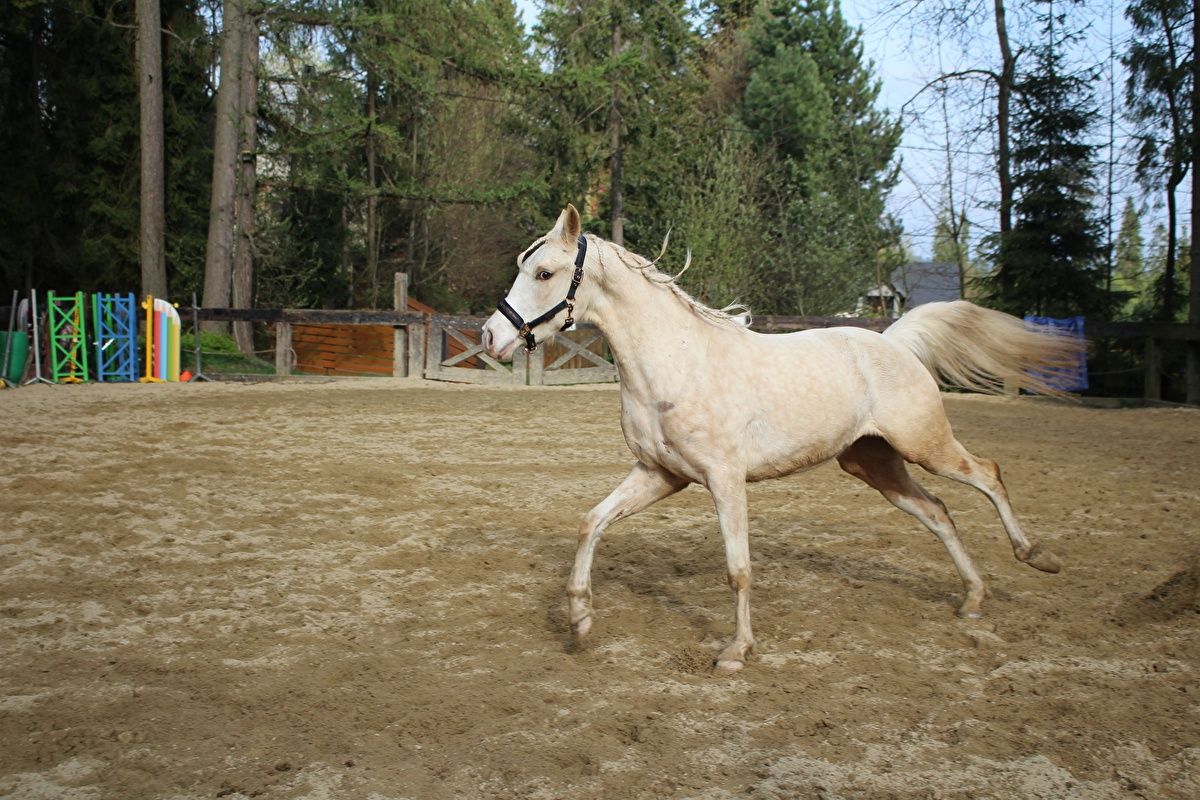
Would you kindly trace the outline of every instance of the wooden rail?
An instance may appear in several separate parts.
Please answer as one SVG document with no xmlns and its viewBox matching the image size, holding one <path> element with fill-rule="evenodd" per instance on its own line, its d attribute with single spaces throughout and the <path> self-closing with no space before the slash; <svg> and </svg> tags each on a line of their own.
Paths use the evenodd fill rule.
<svg viewBox="0 0 1200 800">
<path fill-rule="evenodd" d="M 559 370 L 545 363 L 545 347 L 540 350 L 542 358 L 522 359 L 516 369 L 497 368 L 482 354 L 475 337 L 463 338 L 462 331 L 478 331 L 488 317 L 415 313 L 396 310 L 283 309 L 246 309 L 199 308 L 199 320 L 260 322 L 276 326 L 276 374 L 288 375 L 295 363 L 291 353 L 293 324 L 390 326 L 394 329 L 392 374 L 489 383 L 522 383 L 520 373 L 528 369 L 526 380 L 541 383 L 615 379 L 615 369 L 600 356 L 587 355 L 584 359 L 578 343 L 553 340 L 560 353 L 570 351 L 584 367 Z M 1085 328 L 1089 339 L 1131 339 L 1144 341 L 1144 398 L 1161 400 L 1162 362 L 1162 341 L 1183 341 L 1200 344 L 1200 326 L 1186 323 L 1088 321 Z M 761 332 L 782 332 L 842 326 L 884 331 L 892 323 L 891 319 L 770 315 L 753 318 L 751 328 Z M 405 308 L 407 283 L 401 286 L 402 275 L 397 275 L 396 308 Z M 469 362 L 482 368 L 470 369 L 458 365 Z"/>
</svg>

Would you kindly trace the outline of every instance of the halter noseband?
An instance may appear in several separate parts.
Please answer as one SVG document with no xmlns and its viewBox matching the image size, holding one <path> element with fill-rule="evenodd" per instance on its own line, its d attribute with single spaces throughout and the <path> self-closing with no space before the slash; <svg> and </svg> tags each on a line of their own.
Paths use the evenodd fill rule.
<svg viewBox="0 0 1200 800">
<path fill-rule="evenodd" d="M 532 321 L 526 322 L 521 316 L 509 303 L 506 297 L 501 299 L 497 308 L 514 326 L 526 342 L 525 351 L 532 353 L 537 349 L 537 343 L 532 331 L 536 327 L 552 319 L 563 310 L 567 310 L 567 318 L 560 330 L 565 331 L 575 323 L 573 318 L 575 293 L 583 278 L 583 266 L 587 249 L 587 242 L 582 234 L 578 239 L 578 249 L 574 264 L 574 273 L 565 299 Z M 531 247 L 523 256 L 522 262 L 528 259 L 537 248 L 544 244 L 544 240 Z"/>
</svg>

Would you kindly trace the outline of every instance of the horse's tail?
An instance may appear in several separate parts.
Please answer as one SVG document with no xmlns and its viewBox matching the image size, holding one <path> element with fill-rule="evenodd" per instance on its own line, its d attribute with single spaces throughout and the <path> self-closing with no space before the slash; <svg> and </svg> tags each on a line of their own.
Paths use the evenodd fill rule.
<svg viewBox="0 0 1200 800">
<path fill-rule="evenodd" d="M 926 303 L 907 313 L 887 329 L 884 336 L 910 349 L 941 384 L 998 395 L 1013 386 L 1036 393 L 1061 397 L 1069 394 L 1052 386 L 1053 370 L 1077 369 L 1082 344 L 1075 338 L 1050 332 L 1031 330 L 1017 317 L 961 301 Z"/>
</svg>

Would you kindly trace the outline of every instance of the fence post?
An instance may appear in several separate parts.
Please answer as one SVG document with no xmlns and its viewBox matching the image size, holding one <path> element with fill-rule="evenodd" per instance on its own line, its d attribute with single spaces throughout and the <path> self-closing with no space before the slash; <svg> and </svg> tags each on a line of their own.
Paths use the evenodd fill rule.
<svg viewBox="0 0 1200 800">
<path fill-rule="evenodd" d="M 290 375 L 292 346 L 292 328 L 291 323 L 284 321 L 276 322 L 275 353 L 276 376 L 285 376 Z"/>
<path fill-rule="evenodd" d="M 395 326 L 393 337 L 393 377 L 403 377 L 409 374 L 408 331 L 407 326 Z M 400 313 L 407 313 L 408 289 L 409 278 L 407 273 L 397 271 L 394 275 L 394 310 Z"/>
<path fill-rule="evenodd" d="M 435 320 L 431 319 L 426 327 L 427 337 L 425 344 L 425 375 L 435 375 L 445 354 L 445 337 L 442 324 Z"/>
<path fill-rule="evenodd" d="M 1145 340 L 1144 361 L 1144 398 L 1150 400 L 1161 400 L 1161 351 L 1155 338 L 1148 335 Z"/>
<path fill-rule="evenodd" d="M 532 353 L 525 354 L 523 347 L 518 346 L 515 351 L 512 364 L 514 373 L 518 373 L 521 368 L 518 363 L 521 356 L 525 357 L 527 361 L 527 381 L 521 381 L 533 386 L 540 386 L 544 384 L 545 346 L 540 347 Z M 553 340 L 553 336 L 545 344 Z"/>
<path fill-rule="evenodd" d="M 408 377 L 424 377 L 428 332 L 430 324 L 429 318 L 426 316 L 423 323 L 408 325 Z"/>
</svg>

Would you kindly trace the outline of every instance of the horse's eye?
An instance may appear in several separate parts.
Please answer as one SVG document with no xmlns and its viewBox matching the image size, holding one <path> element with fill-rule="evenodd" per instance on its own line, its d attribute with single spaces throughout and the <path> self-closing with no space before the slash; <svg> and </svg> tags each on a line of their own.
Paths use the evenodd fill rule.
<svg viewBox="0 0 1200 800">
<path fill-rule="evenodd" d="M 542 270 L 537 273 L 536 278 L 542 281 L 548 280 L 552 277 L 552 273 L 546 270 Z"/>
</svg>

